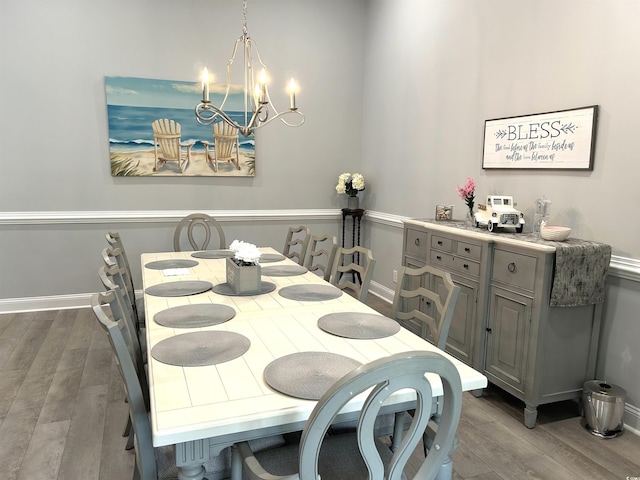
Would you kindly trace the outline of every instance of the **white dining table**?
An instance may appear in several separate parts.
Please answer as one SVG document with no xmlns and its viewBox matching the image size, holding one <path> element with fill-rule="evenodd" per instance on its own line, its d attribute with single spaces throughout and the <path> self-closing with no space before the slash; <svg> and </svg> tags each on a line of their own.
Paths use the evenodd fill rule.
<svg viewBox="0 0 640 480">
<path fill-rule="evenodd" d="M 452 361 L 460 373 L 463 391 L 481 389 L 488 384 L 485 376 L 404 328 L 392 336 L 369 340 L 344 338 L 327 333 L 317 326 L 318 318 L 330 313 L 345 312 L 378 313 L 344 292 L 339 298 L 325 301 L 302 301 L 286 299 L 279 295 L 279 290 L 290 285 L 329 285 L 322 278 L 310 272 L 294 276 L 262 276 L 263 280 L 275 284 L 275 289 L 268 293 L 249 296 L 220 295 L 211 290 L 199 294 L 173 297 L 144 294 L 151 424 L 154 446 L 175 445 L 180 479 L 202 480 L 205 474 L 204 464 L 227 447 L 239 442 L 261 438 L 276 434 L 301 430 L 317 402 L 280 394 L 268 386 L 263 377 L 264 369 L 275 359 L 297 352 L 328 352 L 337 353 L 365 363 L 397 353 L 415 350 L 437 351 Z M 225 331 L 238 333 L 250 340 L 250 347 L 243 355 L 232 360 L 208 366 L 188 367 L 170 365 L 156 360 L 150 350 L 161 341 L 177 335 L 196 331 Z M 214 285 L 225 283 L 225 259 L 192 258 L 192 252 L 142 253 L 141 260 L 144 289 L 163 283 L 190 280 L 206 281 Z M 195 328 L 169 328 L 154 321 L 154 315 L 172 307 L 202 303 L 228 305 L 236 311 L 232 319 L 214 326 Z M 390 398 L 385 407 L 390 412 L 411 409 L 416 396 L 400 392 Z M 189 268 L 155 269 L 144 267 L 151 262 L 176 259 L 195 260 L 198 264 Z M 341 413 L 341 420 L 353 419 L 361 407 L 363 398 L 355 398 Z M 439 378 L 435 376 L 433 394 L 436 400 L 443 393 Z M 293 261 L 286 259 L 276 263 L 264 263 L 263 267 L 274 265 L 295 265 Z M 263 253 L 277 253 L 272 248 L 262 248 Z"/>
</svg>

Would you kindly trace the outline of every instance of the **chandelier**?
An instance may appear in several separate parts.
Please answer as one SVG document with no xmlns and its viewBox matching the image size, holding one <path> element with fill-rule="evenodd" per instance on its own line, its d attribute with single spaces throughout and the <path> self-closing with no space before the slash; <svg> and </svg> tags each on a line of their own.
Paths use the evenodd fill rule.
<svg viewBox="0 0 640 480">
<path fill-rule="evenodd" d="M 205 67 L 202 74 L 202 86 L 203 96 L 202 100 L 195 108 L 196 119 L 200 124 L 209 125 L 218 121 L 223 121 L 239 131 L 243 136 L 248 137 L 257 129 L 268 124 L 274 120 L 279 119 L 288 126 L 296 127 L 302 125 L 305 119 L 303 114 L 297 109 L 295 96 L 297 88 L 296 81 L 292 77 L 288 86 L 289 98 L 289 109 L 279 113 L 271 101 L 267 85 L 266 65 L 262 62 L 257 45 L 249 36 L 247 26 L 247 1 L 243 0 L 243 27 L 242 34 L 235 42 L 232 55 L 227 64 L 227 77 L 226 92 L 220 106 L 213 105 L 210 99 L 209 84 L 210 80 L 208 71 Z M 244 94 L 244 109 L 241 122 L 235 121 L 223 110 L 232 88 L 231 79 L 231 68 L 240 47 L 243 51 Z M 290 123 L 283 117 L 288 116 L 298 116 L 296 123 Z M 254 63 L 254 54 L 258 63 Z"/>
</svg>

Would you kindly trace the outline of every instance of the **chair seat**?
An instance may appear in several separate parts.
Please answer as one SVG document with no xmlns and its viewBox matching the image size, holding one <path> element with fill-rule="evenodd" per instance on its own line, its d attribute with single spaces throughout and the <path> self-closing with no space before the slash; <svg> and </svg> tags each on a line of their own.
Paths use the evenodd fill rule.
<svg viewBox="0 0 640 480">
<path fill-rule="evenodd" d="M 319 466 L 319 473 L 322 480 L 368 480 L 368 472 L 359 452 L 358 448 L 357 437 L 355 433 L 328 436 L 323 443 L 320 451 Z M 264 450 L 255 454 L 262 467 L 272 475 L 292 475 L 299 471 L 299 444 L 287 444 L 278 448 Z M 384 464 L 389 464 L 393 454 L 389 448 L 381 441 L 376 438 L 376 447 Z M 246 480 L 248 478 L 245 473 L 242 478 Z"/>
</svg>

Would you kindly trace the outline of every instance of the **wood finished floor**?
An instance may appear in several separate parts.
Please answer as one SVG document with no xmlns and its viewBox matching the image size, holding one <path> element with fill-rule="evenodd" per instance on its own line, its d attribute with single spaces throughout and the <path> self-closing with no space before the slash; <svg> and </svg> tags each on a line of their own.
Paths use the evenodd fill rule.
<svg viewBox="0 0 640 480">
<path fill-rule="evenodd" d="M 5 480 L 118 480 L 132 478 L 133 454 L 124 450 L 125 440 L 121 435 L 127 413 L 127 404 L 123 402 L 124 392 L 106 337 L 97 325 L 90 309 L 82 309 L 0 315 L 0 479 Z M 541 407 L 537 428 L 529 430 L 522 423 L 522 403 L 495 388 L 489 388 L 481 399 L 465 394 L 461 420 L 458 432 L 460 444 L 454 456 L 454 479 L 494 480 L 505 479 L 597 479 L 608 480 L 640 475 L 640 437 L 627 433 L 616 439 L 603 440 L 589 434 L 581 427 L 575 402 L 566 402 Z M 369 303 L 383 313 L 388 313 L 388 305 L 369 294 Z M 417 451 L 411 459 L 414 465 L 421 460 Z"/>
</svg>

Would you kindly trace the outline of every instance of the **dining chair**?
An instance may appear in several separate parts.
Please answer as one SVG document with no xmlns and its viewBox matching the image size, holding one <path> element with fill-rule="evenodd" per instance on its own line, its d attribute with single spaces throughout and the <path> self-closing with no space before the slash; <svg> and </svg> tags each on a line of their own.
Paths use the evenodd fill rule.
<svg viewBox="0 0 640 480">
<path fill-rule="evenodd" d="M 453 281 L 448 272 L 429 266 L 414 268 L 404 266 L 400 268 L 391 314 L 391 318 L 401 321 L 411 321 L 418 322 L 422 329 L 422 337 L 426 339 L 441 349 L 445 349 L 448 335 L 460 289 Z"/>
<path fill-rule="evenodd" d="M 309 245 L 309 252 L 304 266 L 310 271 L 321 273 L 325 281 L 330 280 L 333 263 L 338 246 L 336 237 L 326 234 L 319 236 L 312 236 Z"/>
<path fill-rule="evenodd" d="M 177 478 L 177 469 L 175 465 L 175 454 L 172 447 L 162 447 L 154 450 L 148 414 L 148 406 L 143 387 L 138 371 L 131 356 L 127 342 L 119 324 L 110 318 L 105 307 L 110 306 L 112 311 L 113 305 L 117 303 L 116 291 L 112 291 L 94 294 L 92 298 L 92 309 L 100 325 L 107 334 L 123 381 L 127 392 L 128 401 L 135 445 L 134 479 L 151 480 Z"/>
<path fill-rule="evenodd" d="M 301 226 L 297 227 L 289 227 L 282 254 L 291 259 L 296 261 L 299 265 L 303 265 L 305 261 L 307 251 L 311 236 L 310 230 L 308 227 Z"/>
<path fill-rule="evenodd" d="M 201 213 L 195 213 L 187 216 L 180 221 L 177 226 L 174 233 L 174 251 L 178 252 L 183 251 L 181 239 L 183 230 L 186 230 L 187 240 L 194 251 L 206 250 L 212 237 L 211 231 L 213 227 L 217 231 L 219 239 L 219 249 L 223 249 L 227 248 L 225 236 L 223 229 L 219 222 L 209 215 Z"/>
<path fill-rule="evenodd" d="M 451 469 L 449 456 L 459 421 L 462 401 L 462 388 L 458 371 L 451 361 L 436 352 L 411 351 L 385 357 L 356 368 L 333 385 L 316 404 L 304 428 L 299 444 L 291 444 L 261 452 L 253 452 L 247 443 L 236 445 L 248 480 L 282 480 L 296 477 L 301 480 L 340 480 L 381 479 L 400 480 L 406 464 L 419 441 L 432 414 L 433 403 L 432 392 L 442 384 L 443 396 L 438 399 L 438 408 L 442 412 L 433 445 L 413 479 L 434 480 L 444 463 Z M 410 389 L 416 391 L 416 411 L 398 449 L 394 453 L 376 437 L 374 423 L 385 400 L 395 392 L 403 389 Z M 362 405 L 355 433 L 326 435 L 330 426 L 343 407 L 351 400 L 371 388 Z"/>
<path fill-rule="evenodd" d="M 140 343 L 138 335 L 126 305 L 126 301 L 122 294 L 122 290 L 118 285 L 114 284 L 110 276 L 105 273 L 106 267 L 99 267 L 99 277 L 108 291 L 96 298 L 100 305 L 108 305 L 110 312 L 110 317 L 119 327 L 136 372 L 142 391 L 142 395 L 146 410 L 150 408 L 147 377 L 145 367 L 145 361 L 143 352 L 144 345 Z M 125 448 L 126 451 L 134 448 L 134 438 L 131 434 L 132 420 L 131 414 L 129 414 L 122 435 L 128 438 Z"/>
<path fill-rule="evenodd" d="M 373 257 L 371 250 L 360 246 L 356 246 L 351 248 L 346 248 L 342 247 L 338 248 L 334 259 L 331 277 L 331 283 L 343 290 L 351 291 L 354 297 L 364 303 L 367 296 L 376 261 Z"/>
<path fill-rule="evenodd" d="M 135 292 L 131 278 L 124 265 L 124 261 L 122 255 L 122 251 L 118 248 L 107 247 L 102 250 L 102 255 L 106 270 L 106 274 L 110 276 L 113 282 L 121 288 L 121 292 L 132 319 L 136 327 L 137 331 L 144 326 L 144 320 L 141 320 L 141 316 L 140 312 L 144 312 L 143 298 L 139 300 L 142 305 L 138 305 L 138 301 L 135 296 Z"/>
<path fill-rule="evenodd" d="M 123 278 L 126 282 L 127 292 L 132 302 L 132 306 L 135 311 L 136 320 L 140 326 L 144 326 L 145 319 L 144 314 L 144 298 L 136 298 L 136 289 L 133 280 L 133 276 L 125 248 L 122 242 L 122 238 L 118 232 L 107 232 L 105 235 L 107 242 L 112 249 L 113 259 L 117 262 L 118 266 L 123 273 Z M 118 251 L 120 254 L 116 255 Z M 107 261 L 104 262 L 108 265 Z"/>
</svg>

